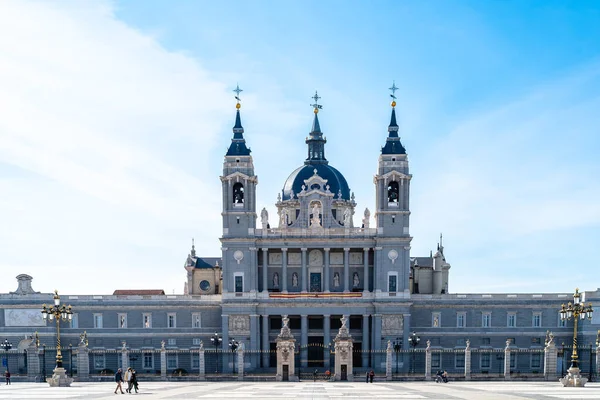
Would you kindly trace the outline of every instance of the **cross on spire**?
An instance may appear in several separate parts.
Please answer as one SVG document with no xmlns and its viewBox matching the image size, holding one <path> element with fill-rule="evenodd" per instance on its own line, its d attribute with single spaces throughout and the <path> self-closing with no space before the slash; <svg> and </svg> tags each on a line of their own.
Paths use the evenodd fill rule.
<svg viewBox="0 0 600 400">
<path fill-rule="evenodd" d="M 393 81 L 393 86 L 388 89 L 393 92 L 392 93 L 390 96 L 395 100 L 396 99 L 395 92 L 395 91 L 399 89 L 399 88 L 395 86 L 395 81 Z"/>
<path fill-rule="evenodd" d="M 318 100 L 322 97 L 318 96 L 317 90 L 316 92 L 315 90 L 315 95 L 311 97 L 314 100 L 314 104 L 311 104 L 315 111 L 316 114 L 320 108 L 321 109 L 322 109 L 322 105 L 318 104 Z"/>
<path fill-rule="evenodd" d="M 239 88 L 239 84 L 236 84 L 236 88 L 232 91 L 236 93 L 235 99 L 237 100 L 238 104 L 241 100 L 239 96 L 240 92 L 244 91 L 243 90 Z"/>
</svg>

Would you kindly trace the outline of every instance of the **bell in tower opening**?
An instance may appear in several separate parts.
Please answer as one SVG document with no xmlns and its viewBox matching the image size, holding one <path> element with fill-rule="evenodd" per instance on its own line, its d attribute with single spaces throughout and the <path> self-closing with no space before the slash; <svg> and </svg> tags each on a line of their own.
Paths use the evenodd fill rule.
<svg viewBox="0 0 600 400">
<path fill-rule="evenodd" d="M 243 204 L 244 202 L 244 188 L 242 184 L 238 182 L 234 184 L 233 189 L 233 200 L 234 204 Z"/>
<path fill-rule="evenodd" d="M 399 187 L 398 182 L 394 181 L 392 181 L 388 186 L 388 202 L 390 203 L 394 203 L 398 202 L 399 194 Z"/>
</svg>

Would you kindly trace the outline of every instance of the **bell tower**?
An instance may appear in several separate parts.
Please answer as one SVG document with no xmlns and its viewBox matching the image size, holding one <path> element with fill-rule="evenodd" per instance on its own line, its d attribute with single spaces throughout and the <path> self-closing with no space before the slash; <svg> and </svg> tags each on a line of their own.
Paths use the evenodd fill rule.
<svg viewBox="0 0 600 400">
<path fill-rule="evenodd" d="M 250 249 L 254 249 L 254 230 L 256 226 L 256 187 L 258 180 L 254 172 L 253 160 L 243 135 L 244 131 L 241 121 L 240 111 L 241 105 L 240 94 L 241 90 L 238 85 L 235 90 L 236 108 L 236 114 L 232 140 L 224 159 L 223 168 L 223 174 L 220 178 L 222 185 L 222 207 L 223 235 L 221 240 L 222 244 L 223 270 L 223 291 L 247 292 L 256 289 L 251 283 L 251 265 L 253 258 Z M 235 246 L 230 245 L 235 242 Z"/>
<path fill-rule="evenodd" d="M 374 178 L 374 183 L 376 187 L 376 211 L 375 216 L 377 231 L 378 245 L 382 250 L 382 263 L 383 269 L 379 279 L 386 280 L 378 283 L 380 287 L 390 292 L 401 292 L 409 289 L 410 253 L 410 243 L 412 239 L 409 232 L 409 218 L 410 214 L 409 203 L 410 183 L 412 176 L 410 175 L 406 150 L 402 144 L 398 132 L 399 128 L 397 124 L 395 111 L 396 101 L 395 91 L 399 88 L 394 85 L 390 88 L 392 92 L 391 115 L 386 142 L 382 148 L 378 163 L 378 171 Z"/>
</svg>

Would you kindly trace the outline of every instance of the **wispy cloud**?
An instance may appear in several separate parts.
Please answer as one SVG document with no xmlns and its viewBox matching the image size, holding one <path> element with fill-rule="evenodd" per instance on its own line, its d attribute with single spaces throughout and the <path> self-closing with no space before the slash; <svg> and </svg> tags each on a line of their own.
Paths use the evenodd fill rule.
<svg viewBox="0 0 600 400">
<path fill-rule="evenodd" d="M 552 287 L 540 287 L 541 281 L 530 277 L 555 271 L 557 262 L 573 267 L 580 263 L 569 261 L 586 250 L 587 240 L 581 239 L 569 249 L 563 238 L 571 232 L 593 228 L 596 239 L 600 228 L 600 182 L 597 178 L 600 168 L 597 162 L 598 136 L 600 100 L 596 90 L 600 87 L 600 63 L 594 63 L 563 78 L 534 89 L 524 96 L 496 109 L 470 116 L 461 122 L 426 155 L 426 169 L 419 171 L 418 179 L 428 182 L 428 190 L 419 190 L 413 200 L 415 250 L 422 252 L 426 249 L 423 238 L 435 238 L 437 231 L 447 232 L 449 261 L 455 266 L 452 271 L 452 290 L 466 292 L 476 290 L 472 284 L 477 281 L 487 282 L 483 287 L 491 288 L 497 282 L 507 282 L 503 290 L 510 291 L 514 276 L 527 277 L 522 284 L 514 286 L 514 290 L 535 292 L 560 289 L 562 279 L 554 279 Z M 545 271 L 530 271 L 531 265 L 547 265 Z M 486 258 L 477 258 L 485 250 Z"/>
</svg>

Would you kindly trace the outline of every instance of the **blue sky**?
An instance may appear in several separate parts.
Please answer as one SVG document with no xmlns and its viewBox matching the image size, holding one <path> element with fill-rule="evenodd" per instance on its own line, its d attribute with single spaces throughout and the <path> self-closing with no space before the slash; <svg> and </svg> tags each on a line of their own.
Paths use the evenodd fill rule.
<svg viewBox="0 0 600 400">
<path fill-rule="evenodd" d="M 412 256 L 427 256 L 443 231 L 447 259 L 451 263 L 450 292 L 570 292 L 577 286 L 587 291 L 599 288 L 594 255 L 600 241 L 600 138 L 600 6 L 597 2 L 521 1 L 312 1 L 292 2 L 270 1 L 145 1 L 54 2 L 5 1 L 0 4 L 0 268 L 0 293 L 16 289 L 16 274 L 30 273 L 35 290 L 101 294 L 127 288 L 158 288 L 181 294 L 185 277 L 183 266 L 193 236 L 200 255 L 220 255 L 220 173 L 234 118 L 233 89 L 238 82 L 243 90 L 242 120 L 259 179 L 257 203 L 274 215 L 277 194 L 287 177 L 307 157 L 304 141 L 312 122 L 311 97 L 316 89 L 322 97 L 321 127 L 327 138 L 326 157 L 344 174 L 356 196 L 358 219 L 365 206 L 374 209 L 373 177 L 389 120 L 389 90 L 394 79 L 397 87 L 400 134 L 408 152 L 411 170 Z"/>
</svg>

